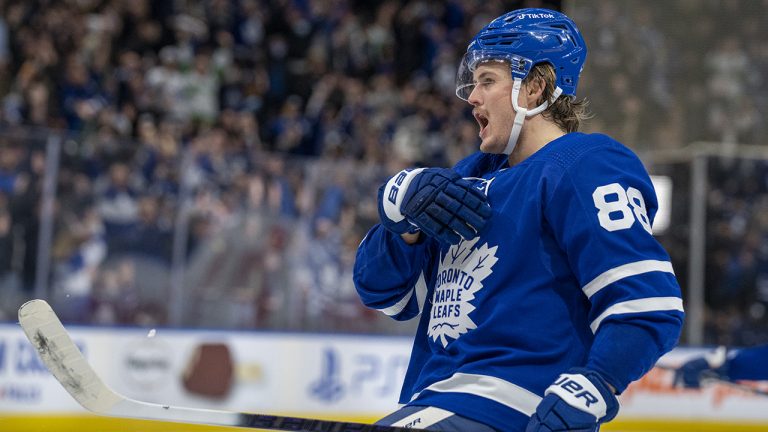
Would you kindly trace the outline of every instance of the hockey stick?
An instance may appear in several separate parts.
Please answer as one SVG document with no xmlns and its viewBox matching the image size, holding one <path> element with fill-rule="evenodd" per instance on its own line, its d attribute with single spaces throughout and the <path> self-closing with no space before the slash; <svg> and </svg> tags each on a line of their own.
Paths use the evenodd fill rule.
<svg viewBox="0 0 768 432">
<path fill-rule="evenodd" d="M 86 409 L 100 415 L 107 416 L 222 426 L 230 426 L 282 431 L 327 432 L 408 432 L 418 430 L 407 428 L 315 419 L 180 407 L 144 402 L 131 399 L 117 393 L 107 386 L 98 376 L 74 343 L 51 307 L 44 300 L 31 300 L 21 306 L 18 314 L 21 327 L 44 363 L 52 374 L 75 400 Z"/>
<path fill-rule="evenodd" d="M 701 384 L 706 385 L 717 384 L 722 385 L 742 391 L 758 395 L 768 396 L 768 390 L 754 387 L 725 379 L 712 372 L 704 372 L 701 377 Z M 666 371 L 674 372 L 679 368 L 671 366 L 656 364 L 655 367 Z M 673 382 L 672 386 L 674 387 L 678 385 L 674 382 Z"/>
</svg>

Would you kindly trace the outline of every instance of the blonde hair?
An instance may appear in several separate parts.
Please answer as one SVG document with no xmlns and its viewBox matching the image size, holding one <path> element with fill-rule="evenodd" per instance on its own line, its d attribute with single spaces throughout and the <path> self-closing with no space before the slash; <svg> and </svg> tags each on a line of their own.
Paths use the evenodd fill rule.
<svg viewBox="0 0 768 432">
<path fill-rule="evenodd" d="M 561 95 L 554 103 L 550 104 L 542 114 L 544 117 L 553 121 L 565 132 L 574 132 L 578 131 L 582 121 L 592 117 L 588 110 L 588 101 L 585 99 L 578 100 L 567 95 Z M 556 84 L 556 76 L 553 66 L 548 63 L 540 63 L 535 65 L 523 81 L 523 85 L 538 79 L 542 79 L 545 85 L 542 97 L 536 104 L 541 104 L 546 100 L 550 100 L 555 90 Z"/>
</svg>

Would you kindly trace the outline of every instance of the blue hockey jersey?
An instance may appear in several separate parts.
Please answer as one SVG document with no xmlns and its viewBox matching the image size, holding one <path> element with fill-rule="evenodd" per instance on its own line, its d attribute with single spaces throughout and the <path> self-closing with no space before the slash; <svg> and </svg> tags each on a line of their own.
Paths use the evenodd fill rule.
<svg viewBox="0 0 768 432">
<path fill-rule="evenodd" d="M 421 315 L 400 403 L 439 407 L 505 431 L 523 430 L 548 386 L 563 372 L 577 366 L 596 370 L 619 391 L 649 370 L 657 359 L 676 344 L 683 321 L 682 297 L 668 255 L 650 232 L 658 203 L 650 178 L 636 154 L 606 135 L 571 133 L 553 141 L 517 165 L 509 168 L 503 155 L 474 154 L 453 168 L 487 195 L 494 214 L 476 238 L 449 247 L 430 239 L 411 246 L 379 225 L 374 226 L 359 247 L 353 278 L 363 303 L 402 321 Z"/>
<path fill-rule="evenodd" d="M 768 371 L 765 365 L 768 358 L 768 344 L 752 347 L 739 349 L 730 353 L 722 371 L 730 380 L 768 380 Z"/>
</svg>

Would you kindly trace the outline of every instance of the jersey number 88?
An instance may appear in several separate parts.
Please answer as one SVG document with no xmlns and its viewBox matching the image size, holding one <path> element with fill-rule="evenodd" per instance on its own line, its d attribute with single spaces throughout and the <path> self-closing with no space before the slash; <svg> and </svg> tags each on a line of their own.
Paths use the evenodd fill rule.
<svg viewBox="0 0 768 432">
<path fill-rule="evenodd" d="M 624 190 L 620 184 L 616 183 L 600 186 L 596 188 L 592 195 L 595 206 L 598 210 L 597 214 L 600 225 L 609 232 L 631 228 L 636 219 L 642 226 L 648 233 L 652 233 L 650 221 L 647 212 L 644 199 L 641 193 L 638 189 L 630 187 Z M 611 201 L 606 200 L 610 197 Z"/>
</svg>

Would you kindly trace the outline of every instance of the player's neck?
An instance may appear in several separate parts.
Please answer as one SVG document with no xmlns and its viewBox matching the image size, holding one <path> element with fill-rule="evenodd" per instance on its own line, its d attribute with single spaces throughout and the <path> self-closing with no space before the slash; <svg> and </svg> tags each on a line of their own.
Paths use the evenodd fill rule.
<svg viewBox="0 0 768 432">
<path fill-rule="evenodd" d="M 566 134 L 554 122 L 544 119 L 542 116 L 538 115 L 530 119 L 526 120 L 514 150 L 509 157 L 509 166 L 513 166 L 523 161 L 545 146 L 550 142 Z"/>
</svg>

